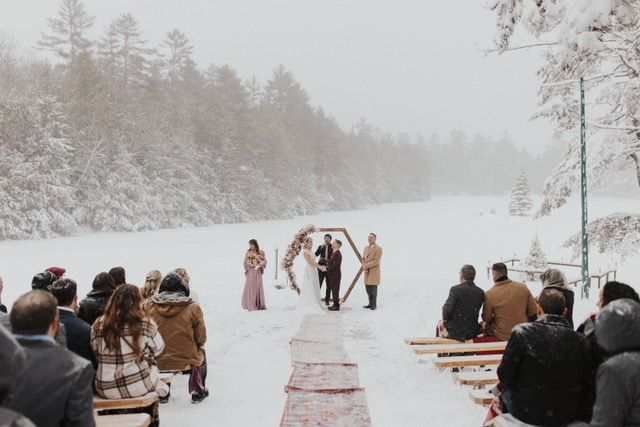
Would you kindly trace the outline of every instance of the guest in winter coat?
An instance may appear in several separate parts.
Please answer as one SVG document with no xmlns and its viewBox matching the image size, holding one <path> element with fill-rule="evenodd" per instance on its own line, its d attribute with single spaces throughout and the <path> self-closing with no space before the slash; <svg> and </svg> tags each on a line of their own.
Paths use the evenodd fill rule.
<svg viewBox="0 0 640 427">
<path fill-rule="evenodd" d="M 48 271 L 44 271 L 46 272 L 39 273 L 34 276 L 32 280 L 32 285 L 31 283 L 32 290 L 41 290 L 48 291 L 48 287 L 57 280 L 57 276 L 53 273 Z"/>
<path fill-rule="evenodd" d="M 147 273 L 144 286 L 141 289 L 141 295 L 143 300 L 149 299 L 157 293 L 160 284 L 162 279 L 162 275 L 160 271 L 156 270 L 153 270 Z"/>
<path fill-rule="evenodd" d="M 67 345 L 68 349 L 91 362 L 95 369 L 97 365 L 90 343 L 91 325 L 76 316 L 75 311 L 77 304 L 77 285 L 75 281 L 69 278 L 64 278 L 53 283 L 49 288 L 51 293 L 58 300 L 58 313 L 61 325 L 65 325 L 67 337 Z"/>
<path fill-rule="evenodd" d="M 598 368 L 607 356 L 607 352 L 599 343 L 599 338 L 596 332 L 596 319 L 597 313 L 591 313 L 577 329 L 578 332 L 584 335 L 588 338 L 590 345 L 592 360 L 592 370 L 590 378 L 589 392 L 588 399 L 591 403 L 588 407 L 592 407 L 596 398 L 596 376 Z M 640 303 L 640 298 L 637 292 L 630 286 L 624 283 L 613 281 L 609 281 L 602 287 L 597 305 L 601 310 L 614 301 L 627 298 Z"/>
<path fill-rule="evenodd" d="M 612 302 L 600 311 L 597 317 L 596 330 L 600 345 L 611 354 L 610 358 L 603 362 L 598 369 L 597 376 L 597 397 L 593 410 L 593 415 L 590 426 L 596 427 L 640 426 L 640 304 L 630 299 L 621 299 Z"/>
<path fill-rule="evenodd" d="M 573 314 L 574 298 L 574 291 L 568 286 L 566 277 L 559 269 L 548 269 L 541 274 L 540 279 L 541 280 L 543 289 L 550 288 L 559 290 L 565 298 L 567 311 L 566 318 L 569 322 L 572 328 L 574 328 Z"/>
<path fill-rule="evenodd" d="M 118 267 L 114 267 L 109 270 L 109 274 L 111 275 L 114 280 L 116 288 L 117 287 L 126 284 L 126 273 L 124 268 L 120 266 L 116 266 Z"/>
<path fill-rule="evenodd" d="M 189 295 L 193 301 L 197 304 L 200 304 L 199 299 L 196 292 L 193 290 L 190 284 L 190 276 L 185 268 L 177 268 L 173 270 L 173 271 L 181 277 L 184 281 L 190 292 Z"/>
<path fill-rule="evenodd" d="M 94 372 L 90 362 L 55 343 L 53 338 L 59 325 L 57 311 L 57 301 L 50 293 L 36 289 L 20 297 L 14 304 L 10 315 L 14 335 L 25 350 L 26 364 L 23 373 L 14 383 L 9 397 L 3 402 L 3 406 L 24 415 L 40 427 L 79 426 L 94 426 L 92 381 Z"/>
<path fill-rule="evenodd" d="M 508 271 L 505 263 L 495 263 L 492 267 L 494 286 L 485 293 L 484 304 L 482 314 L 482 318 L 485 323 L 484 327 L 486 334 L 494 337 L 502 341 L 508 340 L 511 331 L 516 325 L 534 320 L 536 316 L 536 303 L 531 293 L 525 284 L 513 281 L 507 277 Z"/>
<path fill-rule="evenodd" d="M 193 403 L 199 403 L 209 394 L 205 384 L 207 373 L 207 366 L 204 348 L 206 340 L 206 330 L 203 313 L 199 305 L 191 299 L 189 289 L 183 279 L 176 272 L 170 272 L 164 278 L 159 289 L 159 293 L 143 303 L 143 309 L 158 325 L 159 330 L 165 341 L 166 345 L 165 351 L 157 358 L 158 366 L 161 370 L 178 371 L 190 370 L 189 387 Z"/>
<path fill-rule="evenodd" d="M 50 293 L 50 287 L 57 279 L 56 274 L 48 269 L 47 270 L 34 276 L 32 280 L 32 290 L 42 290 Z M 67 347 L 67 339 L 66 326 L 62 323 L 60 323 L 58 331 L 55 337 L 56 342 L 63 347 Z"/>
<path fill-rule="evenodd" d="M 579 416 L 586 392 L 591 363 L 587 339 L 571 329 L 569 324 L 563 315 L 566 311 L 564 297 L 560 291 L 552 289 L 544 289 L 539 296 L 537 310 L 539 318 L 533 322 L 520 324 L 513 329 L 497 372 L 500 381 L 507 389 L 502 398 L 506 408 L 515 418 L 526 423 L 543 426 L 558 426 L 565 425 L 575 420 Z"/>
<path fill-rule="evenodd" d="M 21 374 L 26 363 L 26 357 L 24 349 L 16 340 L 8 329 L 0 325 L 0 406 L 10 392 L 13 384 Z"/>
<path fill-rule="evenodd" d="M 115 290 L 104 311 L 104 315 L 97 319 L 92 328 L 91 337 L 91 344 L 98 363 L 95 384 L 97 393 L 107 399 L 139 397 L 155 390 L 161 397 L 168 396 L 169 387 L 159 379 L 159 373 L 155 358 L 164 350 L 164 342 L 154 321 L 144 315 L 141 306 L 142 301 L 138 287 L 132 285 L 122 285 Z"/>
<path fill-rule="evenodd" d="M 451 287 L 448 298 L 442 308 L 442 319 L 438 325 L 438 336 L 446 337 L 461 341 L 465 341 L 476 337 L 481 327 L 478 321 L 479 317 L 479 313 L 484 300 L 484 291 L 475 285 L 474 281 L 476 274 L 475 268 L 471 265 L 464 265 L 459 271 L 460 284 Z"/>
<path fill-rule="evenodd" d="M 109 299 L 116 287 L 113 277 L 109 273 L 101 272 L 95 277 L 92 285 L 92 289 L 87 295 L 79 304 L 78 318 L 82 319 L 91 325 L 95 322 L 96 319 L 102 315 Z"/>
<path fill-rule="evenodd" d="M 56 280 L 61 280 L 66 272 L 66 269 L 61 267 L 57 267 L 53 266 L 46 269 L 45 270 L 46 272 L 50 272 L 56 275 Z"/>
</svg>

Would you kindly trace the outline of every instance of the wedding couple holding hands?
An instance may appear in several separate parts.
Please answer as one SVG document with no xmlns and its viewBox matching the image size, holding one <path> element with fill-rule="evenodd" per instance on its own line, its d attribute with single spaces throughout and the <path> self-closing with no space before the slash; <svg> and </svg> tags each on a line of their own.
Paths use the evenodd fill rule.
<svg viewBox="0 0 640 427">
<path fill-rule="evenodd" d="M 342 242 L 336 239 L 331 243 L 331 235 L 327 234 L 324 238 L 324 244 L 319 246 L 314 255 L 312 251 L 313 241 L 309 236 L 304 240 L 303 253 L 306 262 L 304 274 L 300 289 L 300 299 L 295 312 L 301 314 L 325 314 L 321 304 L 320 290 L 322 285 L 322 281 L 326 278 L 326 291 L 325 304 L 329 305 L 331 293 L 334 304 L 327 309 L 333 311 L 340 311 L 340 299 L 339 294 L 340 288 L 342 255 L 340 250 Z M 368 237 L 369 245 L 365 247 L 362 262 L 362 266 L 364 273 L 364 281 L 369 303 L 363 307 L 372 310 L 377 310 L 377 292 L 380 281 L 380 261 L 382 254 L 382 248 L 376 244 L 377 235 L 370 233 Z M 319 256 L 318 262 L 314 259 Z"/>
<path fill-rule="evenodd" d="M 306 262 L 303 276 L 300 287 L 300 298 L 297 306 L 295 312 L 299 314 L 310 315 L 321 315 L 326 313 L 321 304 L 320 287 L 321 289 L 321 278 L 326 279 L 327 287 L 325 302 L 329 306 L 330 291 L 332 292 L 334 304 L 327 309 L 331 311 L 339 311 L 340 307 L 339 290 L 340 290 L 342 257 L 340 249 L 342 245 L 341 241 L 336 239 L 331 244 L 331 235 L 325 235 L 324 240 L 324 245 L 319 246 L 315 254 L 312 250 L 313 244 L 312 238 L 308 237 L 304 240 L 303 255 Z M 315 259 L 316 254 L 320 256 L 318 263 Z"/>
</svg>

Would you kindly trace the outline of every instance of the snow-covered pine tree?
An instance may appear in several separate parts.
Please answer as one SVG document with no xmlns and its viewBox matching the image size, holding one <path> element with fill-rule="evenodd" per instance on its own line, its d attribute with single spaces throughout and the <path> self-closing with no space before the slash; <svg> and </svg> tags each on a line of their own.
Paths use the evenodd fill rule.
<svg viewBox="0 0 640 427">
<path fill-rule="evenodd" d="M 523 265 L 537 269 L 543 269 L 547 267 L 547 263 L 546 256 L 541 247 L 537 234 L 532 241 L 528 257 L 524 260 Z"/>
<path fill-rule="evenodd" d="M 566 148 L 564 158 L 545 183 L 543 191 L 544 199 L 537 215 L 546 215 L 565 204 L 574 189 L 580 188 L 580 145 L 579 134 L 580 116 L 578 82 L 580 77 L 584 77 L 587 101 L 598 108 L 587 108 L 588 138 L 589 143 L 587 152 L 588 180 L 591 187 L 601 182 L 605 169 L 631 175 L 633 170 L 640 187 L 640 104 L 638 70 L 638 24 L 640 12 L 636 1 L 625 0 L 613 2 L 606 0 L 579 1 L 555 0 L 528 1 L 520 0 L 491 0 L 488 7 L 497 14 L 495 44 L 498 52 L 521 49 L 526 46 L 512 46 L 512 36 L 517 25 L 521 25 L 537 40 L 525 47 L 536 47 L 542 48 L 541 65 L 537 73 L 542 83 L 539 93 L 540 108 L 533 118 L 545 118 L 555 123 L 558 135 L 565 135 Z M 639 250 L 618 244 L 618 236 L 625 236 L 625 241 L 640 240 L 640 214 L 633 213 L 626 222 L 619 222 L 620 214 L 614 214 L 589 225 L 597 231 L 591 237 L 591 242 L 597 244 L 600 251 L 607 250 L 622 256 L 629 255 L 628 249 Z M 574 253 L 580 254 L 581 240 L 574 237 L 567 241 L 567 245 L 574 245 Z M 616 224 L 621 227 L 616 233 L 598 232 L 607 229 L 609 224 Z"/>
<path fill-rule="evenodd" d="M 524 216 L 531 210 L 533 203 L 531 197 L 527 174 L 522 166 L 520 172 L 520 173 L 513 187 L 509 206 L 508 210 L 510 215 Z"/>
</svg>

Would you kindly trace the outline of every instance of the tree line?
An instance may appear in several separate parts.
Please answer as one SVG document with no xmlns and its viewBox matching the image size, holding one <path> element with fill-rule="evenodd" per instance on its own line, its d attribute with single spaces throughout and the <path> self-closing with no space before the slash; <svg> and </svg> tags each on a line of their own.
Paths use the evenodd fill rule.
<svg viewBox="0 0 640 427">
<path fill-rule="evenodd" d="M 373 204 L 429 199 L 430 191 L 426 146 L 396 139 L 379 131 L 363 120 L 346 133 L 329 114 L 310 105 L 310 98 L 292 72 L 280 64 L 267 82 L 243 81 L 229 65 L 199 67 L 193 58 L 193 48 L 184 32 L 171 29 L 158 47 L 148 47 L 136 18 L 130 14 L 117 15 L 96 41 L 87 36 L 94 19 L 80 0 L 62 0 L 57 17 L 50 18 L 37 47 L 55 53 L 60 63 L 20 56 L 10 37 L 0 37 L 0 193 L 4 202 L 0 207 L 0 239 L 27 239 L 63 236 L 83 231 L 137 231 L 289 217 L 327 210 L 349 210 Z"/>
</svg>

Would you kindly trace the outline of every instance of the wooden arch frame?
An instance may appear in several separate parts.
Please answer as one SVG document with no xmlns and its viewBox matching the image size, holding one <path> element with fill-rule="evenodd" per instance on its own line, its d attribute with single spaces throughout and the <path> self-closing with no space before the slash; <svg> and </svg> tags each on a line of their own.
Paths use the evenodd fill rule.
<svg viewBox="0 0 640 427">
<path fill-rule="evenodd" d="M 346 238 L 351 246 L 354 252 L 360 261 L 361 265 L 346 293 L 345 293 L 340 302 L 346 302 L 355 285 L 363 272 L 362 262 L 363 264 L 363 258 L 358 249 L 352 240 L 346 228 L 318 228 L 316 232 L 339 232 L 343 233 Z"/>
</svg>

